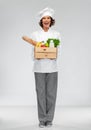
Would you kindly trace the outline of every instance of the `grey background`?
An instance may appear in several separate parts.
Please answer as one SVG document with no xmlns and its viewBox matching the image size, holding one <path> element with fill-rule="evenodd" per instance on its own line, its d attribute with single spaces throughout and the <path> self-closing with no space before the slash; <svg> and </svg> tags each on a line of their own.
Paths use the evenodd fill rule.
<svg viewBox="0 0 91 130">
<path fill-rule="evenodd" d="M 36 99 L 35 84 L 33 72 L 32 73 L 33 62 L 31 58 L 31 45 L 25 42 L 20 38 L 24 35 L 30 36 L 33 31 L 39 29 L 38 21 L 37 16 L 37 12 L 44 8 L 48 6 L 55 10 L 55 14 L 56 24 L 53 28 L 59 31 L 61 34 L 62 41 L 61 42 L 62 47 L 61 54 L 61 59 L 60 57 L 61 64 L 59 74 L 58 90 L 57 103 L 58 106 L 91 106 L 91 85 L 90 81 L 91 73 L 91 56 L 90 58 L 91 52 L 91 35 L 90 37 L 91 31 L 91 1 L 89 0 L 33 0 L 0 0 L 0 105 L 36 105 Z"/>
</svg>

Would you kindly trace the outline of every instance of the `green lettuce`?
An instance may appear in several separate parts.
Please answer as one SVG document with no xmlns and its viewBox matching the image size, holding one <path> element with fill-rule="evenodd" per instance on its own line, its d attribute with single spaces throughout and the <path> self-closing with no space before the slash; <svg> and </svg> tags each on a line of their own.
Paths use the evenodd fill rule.
<svg viewBox="0 0 91 130">
<path fill-rule="evenodd" d="M 54 44 L 55 48 L 56 47 L 60 44 L 60 40 L 59 39 L 49 38 L 47 41 L 47 42 L 49 45 L 50 47 L 50 41 L 53 40 Z"/>
</svg>

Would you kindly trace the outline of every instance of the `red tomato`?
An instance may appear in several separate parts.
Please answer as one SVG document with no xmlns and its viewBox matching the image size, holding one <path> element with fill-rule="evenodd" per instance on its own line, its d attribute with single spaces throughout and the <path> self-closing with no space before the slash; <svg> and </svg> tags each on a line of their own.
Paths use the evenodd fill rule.
<svg viewBox="0 0 91 130">
<path fill-rule="evenodd" d="M 41 47 L 47 47 L 45 45 L 41 45 Z"/>
</svg>

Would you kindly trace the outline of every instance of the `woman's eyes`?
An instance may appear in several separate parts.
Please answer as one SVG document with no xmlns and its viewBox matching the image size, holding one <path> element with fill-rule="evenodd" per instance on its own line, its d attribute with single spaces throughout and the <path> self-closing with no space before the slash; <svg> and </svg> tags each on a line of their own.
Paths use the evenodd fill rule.
<svg viewBox="0 0 91 130">
<path fill-rule="evenodd" d="M 47 19 L 49 20 L 50 18 L 51 17 L 47 18 L 43 18 L 44 20 Z"/>
</svg>

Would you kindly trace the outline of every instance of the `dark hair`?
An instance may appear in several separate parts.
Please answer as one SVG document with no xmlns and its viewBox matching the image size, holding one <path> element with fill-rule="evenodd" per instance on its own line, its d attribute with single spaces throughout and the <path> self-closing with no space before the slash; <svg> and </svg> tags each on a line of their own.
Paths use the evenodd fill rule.
<svg viewBox="0 0 91 130">
<path fill-rule="evenodd" d="M 55 23 L 55 19 L 54 19 L 51 17 L 50 16 L 51 20 L 50 27 L 54 25 Z M 39 25 L 43 28 L 42 19 L 39 21 Z"/>
</svg>

